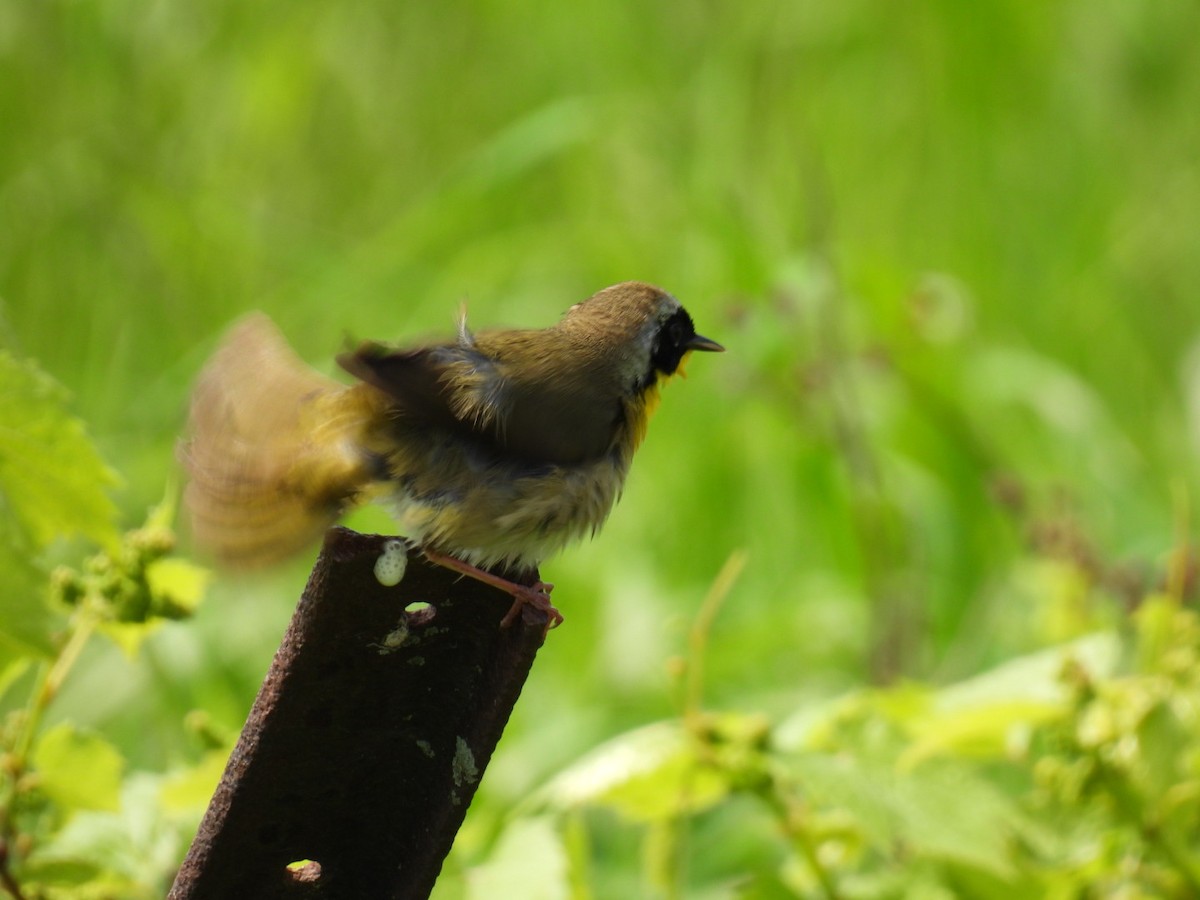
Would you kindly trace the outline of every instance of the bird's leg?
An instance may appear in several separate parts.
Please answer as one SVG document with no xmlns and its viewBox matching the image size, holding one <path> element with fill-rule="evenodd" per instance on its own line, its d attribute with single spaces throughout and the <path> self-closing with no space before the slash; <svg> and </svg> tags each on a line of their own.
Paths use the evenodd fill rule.
<svg viewBox="0 0 1200 900">
<path fill-rule="evenodd" d="M 427 548 L 421 548 L 425 558 L 433 563 L 460 573 L 511 595 L 514 599 L 513 604 L 500 623 L 502 628 L 510 627 L 525 604 L 545 613 L 549 619 L 547 629 L 556 627 L 562 623 L 563 617 L 549 601 L 549 595 L 554 585 L 540 581 L 532 585 L 525 585 L 514 582 L 446 554 Z"/>
</svg>

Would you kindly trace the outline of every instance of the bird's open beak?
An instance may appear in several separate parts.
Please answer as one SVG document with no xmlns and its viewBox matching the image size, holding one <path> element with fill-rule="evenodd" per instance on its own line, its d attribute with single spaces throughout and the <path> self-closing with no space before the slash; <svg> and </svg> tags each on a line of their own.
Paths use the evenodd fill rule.
<svg viewBox="0 0 1200 900">
<path fill-rule="evenodd" d="M 725 348 L 717 342 L 697 334 L 691 337 L 684 346 L 686 350 L 693 350 L 713 352 L 724 352 Z"/>
</svg>

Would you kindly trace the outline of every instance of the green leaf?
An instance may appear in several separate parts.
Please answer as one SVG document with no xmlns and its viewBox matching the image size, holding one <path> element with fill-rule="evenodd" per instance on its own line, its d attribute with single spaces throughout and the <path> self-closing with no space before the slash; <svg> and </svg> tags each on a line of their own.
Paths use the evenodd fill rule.
<svg viewBox="0 0 1200 900">
<path fill-rule="evenodd" d="M 1009 849 L 1015 836 L 1026 824 L 1015 804 L 967 767 L 944 761 L 907 773 L 886 765 L 866 763 L 846 755 L 803 754 L 787 759 L 787 767 L 809 802 L 819 811 L 840 810 L 851 816 L 876 852 L 887 857 L 902 847 L 906 854 L 969 864 L 1003 879 L 1015 875 Z"/>
<path fill-rule="evenodd" d="M 572 900 L 589 900 L 592 896 L 589 886 L 593 881 L 591 854 L 591 845 L 583 814 L 578 812 L 571 812 L 560 819 L 560 832 L 568 865 L 568 878 Z"/>
<path fill-rule="evenodd" d="M 784 761 L 788 772 L 798 785 L 806 801 L 817 811 L 841 810 L 848 813 L 868 841 L 878 847 L 886 847 L 894 841 L 898 826 L 892 805 L 881 795 L 879 786 L 858 760 L 846 754 L 801 753 L 787 757 Z"/>
<path fill-rule="evenodd" d="M 518 897 L 530 900 L 567 900 L 570 896 L 567 853 L 552 816 L 516 820 L 506 828 L 493 852 L 485 864 L 470 871 L 467 876 L 467 900 L 488 900 L 499 897 Z"/>
<path fill-rule="evenodd" d="M 915 738 L 899 759 L 900 768 L 913 768 L 930 757 L 946 754 L 984 758 L 1003 758 L 1016 729 L 1029 728 L 1048 722 L 1068 712 L 1069 691 L 1061 676 L 1064 666 L 1071 660 L 1078 662 L 1095 677 L 1109 675 L 1115 667 L 1119 652 L 1119 643 L 1115 635 L 1105 632 L 1041 651 L 1007 662 L 983 674 L 941 690 L 928 710 L 913 716 L 904 726 Z"/>
<path fill-rule="evenodd" d="M 8 352 L 0 349 L 0 502 L 38 548 L 58 537 L 77 534 L 107 545 L 116 541 L 115 507 L 106 490 L 118 482 L 115 474 L 101 459 L 81 421 L 67 413 L 65 389 L 29 362 L 18 360 Z"/>
<path fill-rule="evenodd" d="M 53 800 L 67 810 L 116 810 L 119 805 L 119 795 L 124 761 L 120 753 L 107 740 L 96 734 L 77 730 L 74 725 L 64 722 L 47 731 L 38 741 L 33 754 L 33 765 L 39 776 L 41 789 Z"/>
<path fill-rule="evenodd" d="M 183 613 L 191 613 L 197 608 L 212 577 L 212 573 L 207 569 L 180 557 L 167 557 L 153 561 L 147 568 L 146 576 L 151 591 L 155 598 L 155 611 L 167 608 Z"/>
<path fill-rule="evenodd" d="M 1015 804 L 982 778 L 963 766 L 939 761 L 896 781 L 893 802 L 900 826 L 900 836 L 904 843 L 923 855 L 967 864 L 1001 878 L 1015 877 L 1010 850 L 1023 820 Z"/>
<path fill-rule="evenodd" d="M 171 812 L 204 812 L 224 772 L 229 756 L 229 750 L 210 750 L 195 766 L 167 777 L 162 783 L 160 797 L 163 808 Z"/>
<path fill-rule="evenodd" d="M 37 856 L 26 862 L 21 871 L 22 887 L 27 888 L 31 885 L 50 888 L 69 889 L 78 892 L 86 885 L 92 885 L 105 876 L 102 866 L 92 862 L 60 859 L 44 860 Z"/>
<path fill-rule="evenodd" d="M 1146 799 L 1152 803 L 1158 803 L 1171 792 L 1177 795 L 1182 791 L 1195 790 L 1195 779 L 1187 777 L 1195 774 L 1186 764 L 1197 735 L 1194 723 L 1190 729 L 1178 717 L 1168 699 L 1151 705 L 1136 727 L 1137 746 L 1140 752 L 1135 769 L 1139 782 L 1145 789 Z"/>
<path fill-rule="evenodd" d="M 0 527 L 0 631 L 0 668 L 13 657 L 33 654 L 48 655 L 52 649 L 49 637 L 55 617 L 46 600 L 45 576 L 37 570 L 25 554 L 19 552 L 17 545 L 5 539 L 4 529 Z"/>
<path fill-rule="evenodd" d="M 567 809 L 590 804 L 606 805 L 634 821 L 656 821 L 707 808 L 720 801 L 730 790 L 728 779 L 718 770 L 701 762 L 697 755 L 697 741 L 678 722 L 659 722 L 624 734 L 602 745 L 548 783 L 540 795 L 552 808 Z"/>
<path fill-rule="evenodd" d="M 98 875 L 85 884 L 46 896 L 83 900 L 87 898 L 133 900 L 161 898 L 184 850 L 185 845 L 178 825 L 164 815 L 158 803 L 161 779 L 142 773 L 134 773 L 122 784 L 119 809 L 115 811 L 79 811 L 55 834 L 36 843 L 26 863 L 25 871 L 44 883 L 59 881 L 90 866 Z"/>
<path fill-rule="evenodd" d="M 936 703 L 938 709 L 944 710 L 969 708 L 988 703 L 1017 701 L 1036 703 L 1061 704 L 1070 694 L 1060 678 L 1067 661 L 1076 661 L 1094 678 L 1108 677 L 1115 670 L 1120 652 L 1120 641 L 1113 632 L 1101 632 L 1008 661 L 982 674 L 957 683 L 938 692 Z"/>
<path fill-rule="evenodd" d="M 161 627 L 163 621 L 154 619 L 142 622 L 103 622 L 98 625 L 97 631 L 113 641 L 120 649 L 127 659 L 132 660 L 136 659 L 141 647 L 150 636 Z"/>
<path fill-rule="evenodd" d="M 910 724 L 917 738 L 900 756 L 897 763 L 901 769 L 912 769 L 931 757 L 942 755 L 967 756 L 981 758 L 1002 758 L 1014 733 L 1057 718 L 1065 711 L 1065 704 L 1018 700 L 988 704 L 974 709 L 962 709 L 949 713 L 922 717 Z"/>
<path fill-rule="evenodd" d="M 1159 670 L 1163 659 L 1172 645 L 1178 641 L 1183 625 L 1180 615 L 1179 602 L 1175 598 L 1161 593 L 1147 596 L 1133 616 L 1136 640 L 1134 646 L 1137 671 L 1150 674 Z"/>
<path fill-rule="evenodd" d="M 10 658 L 4 655 L 4 651 L 0 649 L 0 701 L 9 689 L 16 682 L 28 671 L 33 660 L 27 656 L 19 656 Z"/>
</svg>

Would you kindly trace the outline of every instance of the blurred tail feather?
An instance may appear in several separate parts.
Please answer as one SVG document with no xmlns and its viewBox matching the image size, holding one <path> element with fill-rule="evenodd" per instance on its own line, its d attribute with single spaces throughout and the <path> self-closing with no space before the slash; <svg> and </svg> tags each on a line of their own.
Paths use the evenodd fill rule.
<svg viewBox="0 0 1200 900">
<path fill-rule="evenodd" d="M 303 549 L 330 525 L 371 477 L 356 438 L 363 421 L 362 405 L 369 400 L 356 388 L 346 388 L 312 370 L 297 357 L 268 317 L 257 313 L 236 324 L 201 373 L 192 398 L 189 420 L 190 439 L 181 448 L 181 459 L 190 477 L 184 497 L 194 539 L 199 549 L 230 565 L 255 566 L 277 561 Z"/>
</svg>

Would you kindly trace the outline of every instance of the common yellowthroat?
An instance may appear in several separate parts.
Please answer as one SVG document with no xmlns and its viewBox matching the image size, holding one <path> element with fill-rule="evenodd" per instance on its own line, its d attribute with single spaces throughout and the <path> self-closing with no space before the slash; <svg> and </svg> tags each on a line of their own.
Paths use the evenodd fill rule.
<svg viewBox="0 0 1200 900">
<path fill-rule="evenodd" d="M 647 283 L 629 282 L 612 286 L 571 307 L 555 325 L 541 330 L 502 330 L 472 334 L 463 315 L 454 341 L 402 350 L 370 342 L 337 357 L 340 365 L 360 382 L 345 387 L 311 370 L 296 356 L 268 318 L 256 313 L 235 326 L 200 374 L 190 407 L 190 439 L 181 450 L 190 479 L 184 495 L 194 537 L 199 546 L 226 563 L 257 566 L 302 550 L 353 503 L 380 497 L 391 505 L 404 534 L 418 543 L 429 559 L 499 587 L 516 598 L 506 623 L 525 602 L 547 611 L 554 625 L 562 620 L 547 598 L 550 586 L 532 579 L 539 563 L 568 543 L 598 530 L 616 502 L 664 381 L 676 372 L 690 351 L 722 351 L 721 345 L 696 333 L 691 317 L 673 296 Z"/>
</svg>

